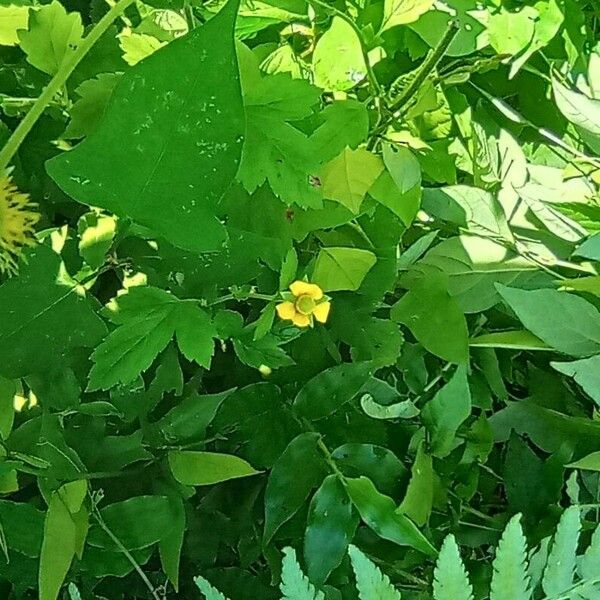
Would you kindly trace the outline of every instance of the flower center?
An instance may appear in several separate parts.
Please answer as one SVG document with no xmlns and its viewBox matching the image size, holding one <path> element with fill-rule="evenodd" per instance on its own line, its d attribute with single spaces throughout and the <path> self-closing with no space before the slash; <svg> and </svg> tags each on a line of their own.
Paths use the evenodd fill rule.
<svg viewBox="0 0 600 600">
<path fill-rule="evenodd" d="M 295 307 L 298 312 L 304 315 L 309 315 L 313 312 L 315 305 L 315 300 L 310 296 L 305 294 L 298 297 L 295 303 Z"/>
</svg>

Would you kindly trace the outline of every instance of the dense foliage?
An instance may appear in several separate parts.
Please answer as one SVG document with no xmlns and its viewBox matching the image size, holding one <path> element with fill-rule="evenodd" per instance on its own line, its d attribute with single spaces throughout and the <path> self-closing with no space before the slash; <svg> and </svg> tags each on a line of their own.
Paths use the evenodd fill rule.
<svg viewBox="0 0 600 600">
<path fill-rule="evenodd" d="M 314 600 L 600 598 L 600 475 L 600 14 L 596 0 L 294 0 L 145 0 L 0 1 L 0 248 L 0 599 L 139 599 L 208 598 Z"/>
</svg>

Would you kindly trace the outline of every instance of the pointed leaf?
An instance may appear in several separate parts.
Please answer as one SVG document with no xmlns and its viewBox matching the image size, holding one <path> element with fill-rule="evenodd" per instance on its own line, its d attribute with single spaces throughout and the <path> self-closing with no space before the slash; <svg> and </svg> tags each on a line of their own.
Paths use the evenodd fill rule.
<svg viewBox="0 0 600 600">
<path fill-rule="evenodd" d="M 527 544 L 520 523 L 521 514 L 517 514 L 509 521 L 503 533 L 497 549 L 493 565 L 494 570 L 492 578 L 490 600 L 528 600 L 532 597 L 528 572 L 527 555 Z"/>
<path fill-rule="evenodd" d="M 395 589 L 387 576 L 381 572 L 379 568 L 374 564 L 355 546 L 351 545 L 348 550 L 356 580 L 356 584 L 360 600 L 401 600 L 400 592 Z"/>
<path fill-rule="evenodd" d="M 244 128 L 244 120 L 233 33 L 238 0 L 231 0 L 220 13 L 206 24 L 175 40 L 126 72 L 116 85 L 101 123 L 90 136 L 73 150 L 59 155 L 47 163 L 47 171 L 65 192 L 81 203 L 106 208 L 118 215 L 128 217 L 151 229 L 177 246 L 196 252 L 217 250 L 225 239 L 225 228 L 216 217 L 216 206 L 234 178 L 240 160 Z"/>
<path fill-rule="evenodd" d="M 434 600 L 473 600 L 473 594 L 472 587 L 470 583 L 455 540 L 454 535 L 450 535 L 445 538 L 436 565 L 434 575 Z"/>
</svg>

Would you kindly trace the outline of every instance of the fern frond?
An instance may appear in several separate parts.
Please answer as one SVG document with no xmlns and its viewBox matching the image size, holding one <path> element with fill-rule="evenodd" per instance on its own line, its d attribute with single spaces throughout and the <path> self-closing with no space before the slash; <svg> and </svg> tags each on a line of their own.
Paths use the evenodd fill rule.
<svg viewBox="0 0 600 600">
<path fill-rule="evenodd" d="M 324 594 L 316 590 L 302 571 L 296 557 L 294 549 L 288 547 L 283 549 L 284 555 L 282 566 L 282 580 L 280 585 L 280 589 L 283 594 L 282 600 L 324 600 Z"/>
<path fill-rule="evenodd" d="M 521 515 L 517 514 L 509 521 L 503 533 L 496 552 L 496 556 L 493 563 L 493 572 L 491 584 L 491 593 L 490 600 L 529 600 L 531 596 L 530 581 L 527 566 L 527 543 L 520 524 Z"/>
<path fill-rule="evenodd" d="M 470 583 L 454 537 L 453 535 L 448 535 L 444 541 L 437 561 L 434 573 L 434 600 L 473 600 L 473 591 Z"/>
<path fill-rule="evenodd" d="M 387 576 L 355 546 L 350 545 L 348 549 L 348 553 L 351 559 L 353 571 L 355 575 L 357 588 L 360 600 L 401 600 L 400 592 L 395 589 Z"/>
<path fill-rule="evenodd" d="M 600 575 L 600 525 L 598 525 L 595 530 L 592 536 L 591 542 L 582 558 L 579 568 L 579 573 L 582 579 L 587 579 L 598 578 Z"/>
<path fill-rule="evenodd" d="M 207 600 L 230 600 L 227 598 L 212 586 L 207 580 L 200 576 L 194 578 L 195 584 L 204 595 Z"/>
<path fill-rule="evenodd" d="M 558 524 L 542 580 L 542 588 L 549 597 L 560 594 L 572 586 L 576 563 L 576 554 L 581 524 L 579 507 L 573 506 L 564 511 Z"/>
<path fill-rule="evenodd" d="M 551 538 L 549 537 L 544 537 L 535 551 L 531 550 L 529 557 L 529 568 L 530 586 L 533 593 L 540 584 L 545 566 L 547 562 L 549 549 Z"/>
</svg>

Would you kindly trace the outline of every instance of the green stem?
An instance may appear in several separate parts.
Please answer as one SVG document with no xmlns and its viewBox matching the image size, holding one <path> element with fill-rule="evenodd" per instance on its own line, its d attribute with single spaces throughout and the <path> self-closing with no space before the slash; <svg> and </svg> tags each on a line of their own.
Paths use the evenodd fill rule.
<svg viewBox="0 0 600 600">
<path fill-rule="evenodd" d="M 99 21 L 76 49 L 61 65 L 58 71 L 37 99 L 10 137 L 0 152 L 0 174 L 4 172 L 24 140 L 44 111 L 54 98 L 57 93 L 62 90 L 64 85 L 77 66 L 110 26 L 135 0 L 119 0 Z"/>
<path fill-rule="evenodd" d="M 436 67 L 445 54 L 457 33 L 459 28 L 458 23 L 453 19 L 449 24 L 443 36 L 437 46 L 431 50 L 419 68 L 414 78 L 398 98 L 393 103 L 388 109 L 389 110 L 388 117 L 379 121 L 370 137 L 368 149 L 373 149 L 378 139 L 386 130 L 391 121 L 401 116 L 402 111 L 407 102 L 416 94 L 427 78 Z"/>
<path fill-rule="evenodd" d="M 420 88 L 430 74 L 436 67 L 447 51 L 459 29 L 458 21 L 451 20 L 443 36 L 437 46 L 431 50 L 423 62 L 414 78 L 397 100 L 393 103 L 390 109 L 394 113 L 404 106 Z"/>
</svg>

